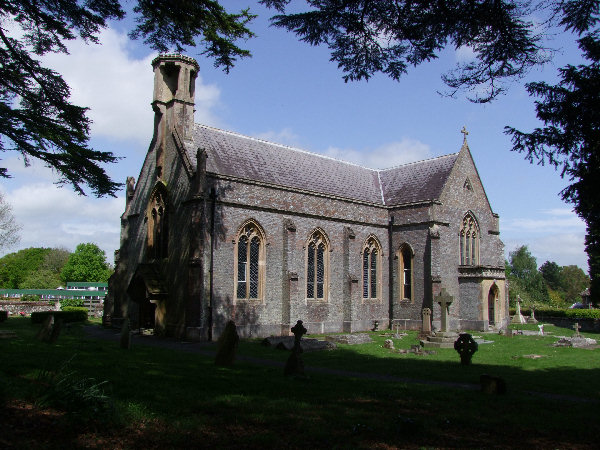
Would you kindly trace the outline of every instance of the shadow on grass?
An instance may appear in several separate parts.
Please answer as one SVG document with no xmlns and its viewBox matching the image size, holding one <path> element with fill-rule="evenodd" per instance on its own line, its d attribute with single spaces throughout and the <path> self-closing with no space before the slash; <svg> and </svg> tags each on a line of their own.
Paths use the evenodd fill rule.
<svg viewBox="0 0 600 450">
<path fill-rule="evenodd" d="M 574 380 L 598 379 L 599 368 L 579 369 L 575 367 L 531 368 L 528 361 L 521 367 L 477 363 L 477 355 L 486 362 L 488 349 L 475 354 L 473 366 L 461 366 L 453 350 L 423 357 L 390 354 L 378 351 L 378 336 L 369 355 L 348 346 L 329 353 L 304 353 L 305 365 L 339 370 L 422 379 L 437 379 L 462 383 L 477 383 L 480 373 L 491 373 L 507 378 L 509 392 L 504 396 L 486 396 L 477 391 L 383 380 L 359 375 L 312 373 L 307 379 L 284 378 L 282 367 L 239 361 L 230 369 L 215 367 L 212 357 L 196 353 L 136 345 L 129 351 L 120 350 L 117 342 L 90 339 L 77 330 L 62 336 L 55 345 L 42 344 L 32 339 L 36 331 L 17 326 L 20 339 L 0 342 L 0 375 L 11 386 L 6 395 L 10 418 L 21 414 L 12 399 L 31 403 L 35 401 L 29 395 L 33 375 L 40 369 L 53 370 L 73 355 L 72 368 L 83 375 L 110 382 L 109 395 L 116 402 L 121 421 L 114 424 L 90 424 L 61 434 L 61 427 L 68 428 L 69 423 L 56 416 L 54 438 L 46 446 L 86 447 L 101 444 L 105 447 L 138 448 L 240 447 L 247 448 L 277 448 L 336 447 L 340 448 L 405 447 L 547 447 L 592 448 L 597 441 L 592 427 L 581 426 L 597 414 L 597 403 L 563 402 L 523 393 L 539 385 L 562 386 L 545 380 L 553 377 Z M 241 345 L 241 353 L 282 362 L 288 354 L 265 348 L 252 341 Z M 7 428 L 3 441 L 25 439 L 16 426 Z M 510 342 L 518 348 L 518 340 Z"/>
</svg>

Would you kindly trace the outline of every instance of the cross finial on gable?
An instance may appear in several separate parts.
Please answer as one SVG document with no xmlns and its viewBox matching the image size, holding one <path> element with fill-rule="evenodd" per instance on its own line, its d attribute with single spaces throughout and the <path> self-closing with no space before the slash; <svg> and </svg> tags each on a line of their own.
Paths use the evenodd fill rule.
<svg viewBox="0 0 600 450">
<path fill-rule="evenodd" d="M 464 137 L 463 138 L 463 144 L 466 144 L 467 142 L 467 136 L 469 133 L 466 128 L 466 126 L 463 126 L 461 133 L 462 133 Z"/>
</svg>

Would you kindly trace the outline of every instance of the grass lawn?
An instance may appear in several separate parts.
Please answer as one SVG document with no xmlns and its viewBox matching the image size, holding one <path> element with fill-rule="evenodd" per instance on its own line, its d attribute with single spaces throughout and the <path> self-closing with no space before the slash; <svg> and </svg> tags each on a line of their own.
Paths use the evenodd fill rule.
<svg viewBox="0 0 600 450">
<path fill-rule="evenodd" d="M 392 337 L 397 348 L 409 348 L 418 341 L 414 332 L 396 341 L 391 333 L 370 333 L 375 342 L 358 346 L 339 345 L 337 350 L 302 354 L 307 370 L 314 367 L 347 373 L 309 372 L 307 379 L 285 378 L 281 365 L 256 363 L 256 359 L 285 362 L 288 353 L 264 347 L 255 339 L 240 342 L 238 362 L 231 368 L 216 367 L 212 357 L 196 353 L 138 345 L 127 351 L 119 348 L 118 342 L 90 339 L 77 324 L 64 331 L 55 344 L 44 344 L 34 339 L 39 326 L 31 325 L 29 319 L 11 318 L 0 325 L 0 330 L 15 330 L 19 338 L 0 340 L 0 399 L 4 404 L 0 417 L 3 428 L 0 437 L 0 448 L 447 448 L 598 448 L 598 421 L 600 405 L 600 350 L 551 347 L 557 335 L 572 335 L 573 331 L 549 326 L 552 336 L 504 336 L 474 333 L 494 342 L 480 345 L 471 366 L 461 366 L 455 350 L 440 349 L 433 355 L 399 354 L 381 347 L 384 339 Z M 427 380 L 476 385 L 482 373 L 501 376 L 507 381 L 507 395 L 485 395 L 477 390 L 445 385 L 415 383 L 405 380 Z M 380 375 L 396 377 L 395 381 L 384 381 Z M 583 333 L 587 337 L 600 339 L 599 334 Z"/>
</svg>

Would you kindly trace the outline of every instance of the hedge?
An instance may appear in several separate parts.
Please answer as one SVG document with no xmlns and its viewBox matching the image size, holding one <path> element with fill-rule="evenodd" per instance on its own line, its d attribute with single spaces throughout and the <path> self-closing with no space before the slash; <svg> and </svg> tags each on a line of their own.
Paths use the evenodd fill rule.
<svg viewBox="0 0 600 450">
<path fill-rule="evenodd" d="M 61 310 L 65 311 L 69 309 L 66 308 L 77 307 L 83 307 L 84 305 L 84 299 L 66 298 L 60 300 Z"/>
<path fill-rule="evenodd" d="M 63 323 L 78 322 L 83 322 L 87 320 L 87 309 L 83 308 L 76 308 L 76 310 L 66 311 L 51 311 L 35 312 L 31 313 L 31 319 L 33 324 L 43 323 L 45 319 L 49 316 L 54 315 L 55 319 L 62 318 Z"/>
<path fill-rule="evenodd" d="M 574 318 L 581 319 L 585 318 L 594 319 L 600 319 L 600 309 L 562 309 L 546 307 L 547 308 L 539 308 L 535 309 L 535 316 L 537 320 L 545 317 L 566 318 Z M 521 308 L 522 315 L 527 316 L 531 315 L 531 308 Z M 510 308 L 508 313 L 512 316 L 516 314 L 515 308 Z"/>
</svg>

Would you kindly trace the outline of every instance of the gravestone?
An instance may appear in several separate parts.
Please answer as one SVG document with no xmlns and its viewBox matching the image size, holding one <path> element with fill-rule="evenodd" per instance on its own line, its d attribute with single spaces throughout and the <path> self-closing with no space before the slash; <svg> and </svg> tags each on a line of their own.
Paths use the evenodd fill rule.
<svg viewBox="0 0 600 450">
<path fill-rule="evenodd" d="M 577 321 L 573 326 L 574 331 L 575 329 L 574 337 L 579 337 L 581 336 L 579 331 L 581 328 L 581 327 Z"/>
<path fill-rule="evenodd" d="M 448 332 L 448 320 L 449 306 L 453 301 L 453 297 L 449 294 L 447 292 L 443 287 L 440 293 L 435 297 L 435 301 L 440 304 L 441 316 L 441 332 Z"/>
<path fill-rule="evenodd" d="M 541 325 L 538 325 L 539 330 L 538 335 L 543 336 L 544 334 L 544 324 L 539 324 Z"/>
<path fill-rule="evenodd" d="M 304 365 L 301 356 L 302 351 L 301 342 L 302 336 L 308 331 L 303 325 L 303 321 L 298 320 L 295 326 L 290 329 L 294 335 L 294 345 L 292 352 L 285 365 L 284 370 L 284 376 L 304 376 Z"/>
<path fill-rule="evenodd" d="M 231 319 L 227 324 L 217 343 L 217 351 L 215 359 L 215 365 L 226 367 L 233 365 L 239 342 L 239 338 L 235 324 Z"/>
<path fill-rule="evenodd" d="M 433 298 L 440 306 L 441 317 L 440 320 L 441 322 L 440 331 L 436 331 L 432 336 L 426 336 L 428 337 L 420 342 L 423 347 L 450 348 L 453 348 L 457 336 L 456 332 L 450 331 L 447 329 L 449 328 L 448 323 L 449 307 L 452 303 L 454 299 L 446 290 L 445 288 L 442 288 L 439 294 Z"/>
<path fill-rule="evenodd" d="M 527 323 L 530 323 L 537 324 L 538 322 L 535 317 L 535 312 L 533 308 L 531 308 L 531 314 L 529 318 L 527 319 Z"/>
<path fill-rule="evenodd" d="M 54 324 L 51 331 L 48 341 L 50 343 L 55 343 L 58 339 L 59 336 L 61 332 L 63 320 L 59 318 L 54 320 Z"/>
<path fill-rule="evenodd" d="M 518 294 L 516 301 L 516 312 L 514 316 L 512 317 L 511 322 L 513 324 L 525 324 L 526 322 L 525 318 L 524 317 L 521 312 L 520 305 L 521 300 L 519 295 Z"/>
<path fill-rule="evenodd" d="M 466 365 L 470 365 L 473 354 L 478 350 L 478 346 L 477 342 L 473 339 L 471 335 L 467 333 L 462 333 L 459 337 L 454 344 L 454 349 L 459 353 L 461 360 L 461 364 Z"/>
<path fill-rule="evenodd" d="M 486 374 L 482 374 L 480 377 L 480 381 L 481 391 L 488 394 L 506 394 L 506 384 L 504 379 L 500 377 Z"/>
<path fill-rule="evenodd" d="M 431 309 L 429 308 L 423 308 L 422 313 L 422 333 L 427 335 L 431 334 L 432 329 L 431 326 Z"/>
<path fill-rule="evenodd" d="M 43 342 L 49 342 L 52 332 L 54 321 L 54 316 L 49 314 L 43 322 L 41 327 L 36 336 L 37 339 Z"/>
<path fill-rule="evenodd" d="M 123 320 L 120 339 L 120 346 L 121 348 L 129 350 L 131 347 L 131 334 L 129 318 L 125 317 Z"/>
<path fill-rule="evenodd" d="M 394 344 L 392 340 L 390 339 L 386 339 L 384 342 L 384 343 L 383 347 L 389 349 L 394 349 Z"/>
</svg>

